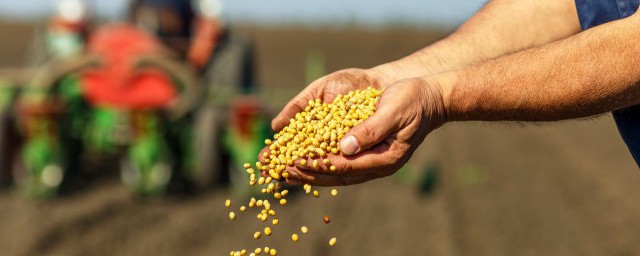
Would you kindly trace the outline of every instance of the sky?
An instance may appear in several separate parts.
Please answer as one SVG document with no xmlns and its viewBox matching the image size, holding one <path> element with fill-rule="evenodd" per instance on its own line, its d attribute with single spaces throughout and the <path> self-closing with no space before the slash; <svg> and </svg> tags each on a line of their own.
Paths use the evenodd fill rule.
<svg viewBox="0 0 640 256">
<path fill-rule="evenodd" d="M 266 24 L 282 24 L 291 23 L 311 25 L 318 24 L 356 24 L 370 26 L 377 26 L 389 24 L 402 24 L 455 27 L 479 9 L 486 0 L 458 0 L 454 1 L 434 0 L 222 0 L 225 15 L 229 21 L 239 21 Z M 2 0 L 0 4 L 0 17 L 25 19 L 45 16 L 55 10 L 56 0 L 26 0 L 14 1 Z M 92 0 L 94 9 L 105 16 L 116 17 L 122 12 L 128 0 Z"/>
</svg>

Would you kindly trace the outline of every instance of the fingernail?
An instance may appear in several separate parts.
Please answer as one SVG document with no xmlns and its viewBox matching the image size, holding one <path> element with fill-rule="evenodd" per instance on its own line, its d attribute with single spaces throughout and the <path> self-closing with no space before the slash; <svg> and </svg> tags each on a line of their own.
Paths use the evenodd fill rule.
<svg viewBox="0 0 640 256">
<path fill-rule="evenodd" d="M 344 154 L 348 155 L 352 155 L 356 153 L 360 148 L 360 147 L 356 138 L 352 135 L 351 135 L 341 140 L 340 145 L 340 149 Z"/>
</svg>

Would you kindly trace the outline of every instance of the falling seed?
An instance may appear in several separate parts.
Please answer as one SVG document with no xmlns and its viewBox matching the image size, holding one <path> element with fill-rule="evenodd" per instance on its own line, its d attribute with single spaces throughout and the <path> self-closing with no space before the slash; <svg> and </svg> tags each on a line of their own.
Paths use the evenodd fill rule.
<svg viewBox="0 0 640 256">
<path fill-rule="evenodd" d="M 330 247 L 331 246 L 334 246 L 336 244 L 337 240 L 335 237 L 333 238 L 331 238 L 329 242 Z"/>
<path fill-rule="evenodd" d="M 338 191 L 336 189 L 332 189 L 331 191 L 331 195 L 333 196 L 337 196 L 338 195 Z"/>
<path fill-rule="evenodd" d="M 331 221 L 329 216 L 324 216 L 323 218 L 323 222 L 327 224 L 331 222 L 329 221 Z"/>
</svg>

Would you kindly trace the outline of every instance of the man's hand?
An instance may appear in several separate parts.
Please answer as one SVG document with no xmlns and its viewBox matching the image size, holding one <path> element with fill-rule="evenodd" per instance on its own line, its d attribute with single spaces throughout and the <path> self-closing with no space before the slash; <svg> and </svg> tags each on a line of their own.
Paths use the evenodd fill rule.
<svg viewBox="0 0 640 256">
<path fill-rule="evenodd" d="M 316 170 L 308 166 L 301 166 L 297 161 L 295 166 L 287 169 L 290 174 L 288 183 L 306 183 L 314 185 L 329 186 L 357 184 L 370 180 L 391 175 L 404 165 L 424 139 L 428 133 L 444 124 L 446 117 L 442 93 L 438 87 L 421 78 L 415 78 L 402 80 L 386 87 L 376 83 L 359 70 L 346 70 L 329 76 L 326 81 L 312 84 L 295 99 L 287 107 L 292 109 L 292 113 L 285 112 L 282 121 L 274 120 L 274 128 L 280 128 L 286 124 L 285 118 L 303 108 L 304 104 L 308 99 L 319 98 L 325 100 L 331 100 L 338 94 L 372 85 L 385 90 L 379 100 L 376 113 L 362 123 L 354 127 L 341 141 L 339 145 L 344 155 L 328 155 L 330 162 L 336 167 L 336 171 L 330 171 L 328 166 L 321 164 Z M 367 81 L 371 84 L 362 84 Z"/>
</svg>

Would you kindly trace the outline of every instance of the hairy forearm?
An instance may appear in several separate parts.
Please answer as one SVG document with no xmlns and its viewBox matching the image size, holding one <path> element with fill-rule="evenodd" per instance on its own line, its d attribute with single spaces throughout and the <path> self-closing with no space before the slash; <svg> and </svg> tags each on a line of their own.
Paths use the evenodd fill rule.
<svg viewBox="0 0 640 256">
<path fill-rule="evenodd" d="M 579 27 L 574 0 L 538 0 L 534 1 L 522 0 L 492 0 L 450 36 L 402 59 L 380 66 L 379 69 L 393 70 L 389 75 L 395 77 L 394 81 L 398 79 L 420 76 L 458 69 L 474 63 L 490 59 L 506 54 L 564 38 L 579 32 Z"/>
<path fill-rule="evenodd" d="M 635 15 L 628 18 L 603 25 L 581 33 L 572 37 L 520 52 L 504 56 L 456 71 L 443 73 L 435 78 L 442 88 L 449 121 L 462 120 L 503 120 L 526 121 L 546 121 L 585 117 L 618 109 L 640 103 L 640 87 L 637 83 L 640 79 L 640 48 L 636 45 L 640 38 L 640 16 Z"/>
</svg>

